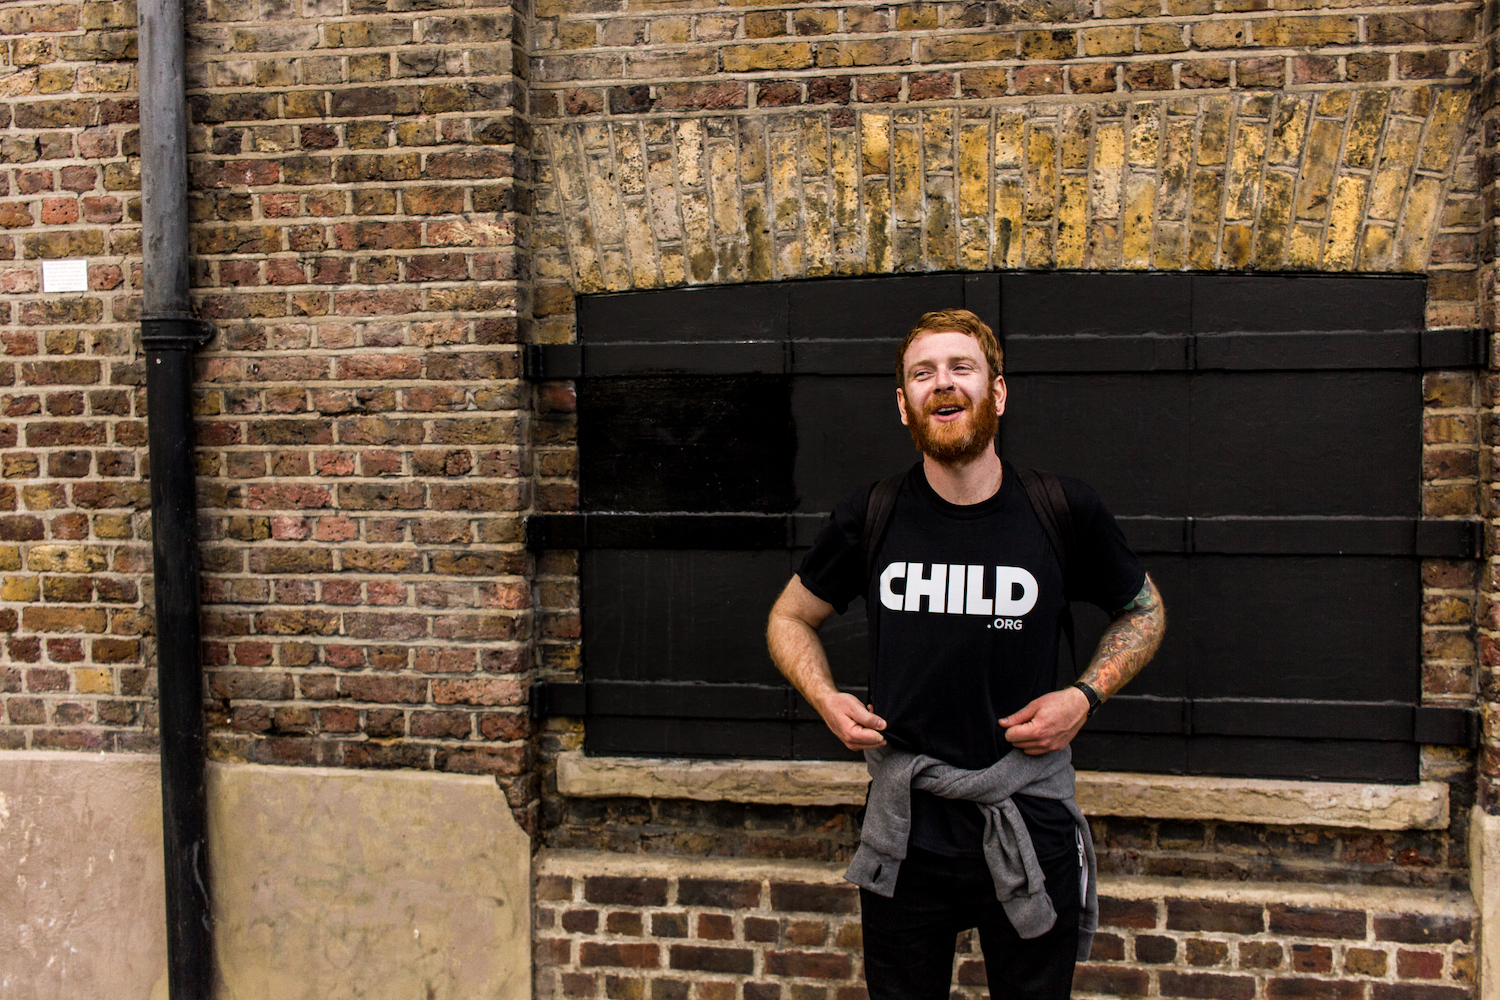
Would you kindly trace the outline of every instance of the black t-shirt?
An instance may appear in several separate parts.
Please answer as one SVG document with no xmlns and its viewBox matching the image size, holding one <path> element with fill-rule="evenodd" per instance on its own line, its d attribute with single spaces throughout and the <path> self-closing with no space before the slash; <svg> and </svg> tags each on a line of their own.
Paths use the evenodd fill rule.
<svg viewBox="0 0 1500 1000">
<path fill-rule="evenodd" d="M 839 503 L 797 571 L 804 587 L 843 613 L 856 595 L 866 598 L 871 650 L 870 700 L 887 725 L 884 735 L 892 747 L 934 756 L 958 767 L 976 769 L 990 766 L 1012 749 L 998 721 L 1054 688 L 1061 614 L 1067 600 L 1088 601 L 1113 614 L 1138 595 L 1145 571 L 1096 493 L 1080 481 L 1061 477 L 1075 534 L 1066 582 L 1058 559 L 1010 462 L 1004 462 L 1001 488 L 993 497 L 973 505 L 951 505 L 931 489 L 919 461 L 906 477 L 866 581 L 861 533 L 870 489 L 865 486 Z M 983 820 L 976 804 L 913 790 L 911 844 L 949 857 L 981 855 Z M 1076 850 L 1072 819 L 1059 802 L 1015 796 L 1040 858 Z"/>
</svg>

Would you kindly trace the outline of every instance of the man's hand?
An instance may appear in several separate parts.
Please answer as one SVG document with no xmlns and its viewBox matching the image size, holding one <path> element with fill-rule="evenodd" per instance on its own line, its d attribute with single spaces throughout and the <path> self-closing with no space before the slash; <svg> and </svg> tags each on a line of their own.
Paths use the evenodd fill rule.
<svg viewBox="0 0 1500 1000">
<path fill-rule="evenodd" d="M 1087 720 L 1089 703 L 1085 694 L 1074 686 L 1052 692 L 1035 699 L 1017 713 L 997 720 L 1005 729 L 1006 740 L 1028 755 L 1038 755 L 1058 750 L 1068 746 Z"/>
<path fill-rule="evenodd" d="M 873 713 L 872 706 L 867 706 L 848 693 L 840 693 L 830 698 L 819 707 L 822 717 L 835 736 L 850 750 L 861 751 L 885 745 L 885 738 L 878 732 L 886 727 L 885 721 Z"/>
</svg>

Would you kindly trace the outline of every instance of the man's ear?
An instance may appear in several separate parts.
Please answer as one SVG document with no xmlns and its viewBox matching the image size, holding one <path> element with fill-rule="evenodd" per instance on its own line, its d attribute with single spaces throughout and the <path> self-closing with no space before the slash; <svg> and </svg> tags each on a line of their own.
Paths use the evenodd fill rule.
<svg viewBox="0 0 1500 1000">
<path fill-rule="evenodd" d="M 1005 406 L 1007 395 L 1007 389 L 1003 375 L 995 377 L 993 384 L 996 403 L 997 415 L 1003 415 L 1005 410 Z"/>
<path fill-rule="evenodd" d="M 896 396 L 899 416 L 903 425 L 909 425 L 908 416 L 904 396 L 904 392 L 902 388 L 898 387 L 896 391 Z"/>
</svg>

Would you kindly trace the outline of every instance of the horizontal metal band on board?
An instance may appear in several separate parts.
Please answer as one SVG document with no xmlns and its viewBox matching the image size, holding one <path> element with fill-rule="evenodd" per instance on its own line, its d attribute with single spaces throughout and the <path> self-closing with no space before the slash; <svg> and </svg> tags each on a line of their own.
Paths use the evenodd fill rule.
<svg viewBox="0 0 1500 1000">
<path fill-rule="evenodd" d="M 1007 374 L 1056 374 L 1240 371 L 1442 369 L 1481 367 L 1486 357 L 1486 333 L 1481 330 L 1261 332 L 1056 336 L 1014 335 L 1003 338 Z M 525 375 L 532 380 L 652 376 L 703 376 L 757 374 L 856 376 L 893 374 L 893 360 L 900 338 L 645 342 L 526 346 Z"/>
<path fill-rule="evenodd" d="M 1477 558 L 1480 550 L 1482 523 L 1476 520 L 1387 517 L 1209 517 L 1203 518 L 1120 516 L 1117 520 L 1136 552 L 1151 554 L 1411 556 L 1429 558 Z M 687 513 L 597 513 L 532 514 L 526 518 L 526 541 L 530 550 L 615 548 L 620 549 L 679 549 L 745 550 L 807 547 L 829 519 L 827 514 Z"/>
<path fill-rule="evenodd" d="M 1106 703 L 1085 728 L 1088 732 L 1148 735 L 1221 736 L 1301 739 L 1336 739 L 1385 742 L 1416 742 L 1435 745 L 1477 746 L 1479 718 L 1473 709 L 1392 702 L 1352 702 L 1238 698 L 1194 699 L 1120 695 Z M 815 721 L 820 717 L 794 689 L 781 685 L 632 681 L 548 682 L 533 685 L 530 707 L 535 717 L 561 716 L 748 721 Z M 863 701 L 868 690 L 852 687 L 844 689 Z"/>
</svg>

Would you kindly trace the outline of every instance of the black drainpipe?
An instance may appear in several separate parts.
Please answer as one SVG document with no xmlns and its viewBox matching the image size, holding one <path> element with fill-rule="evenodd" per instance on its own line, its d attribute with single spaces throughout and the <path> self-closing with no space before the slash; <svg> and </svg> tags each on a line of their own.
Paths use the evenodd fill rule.
<svg viewBox="0 0 1500 1000">
<path fill-rule="evenodd" d="M 200 604 L 191 390 L 194 350 L 212 338 L 213 327 L 192 317 L 189 302 L 184 30 L 181 0 L 140 0 L 138 8 L 140 96 L 143 266 L 142 345 L 145 351 L 157 647 L 169 1000 L 212 1000 L 214 969 L 206 842 L 205 744 L 200 646 Z"/>
</svg>

